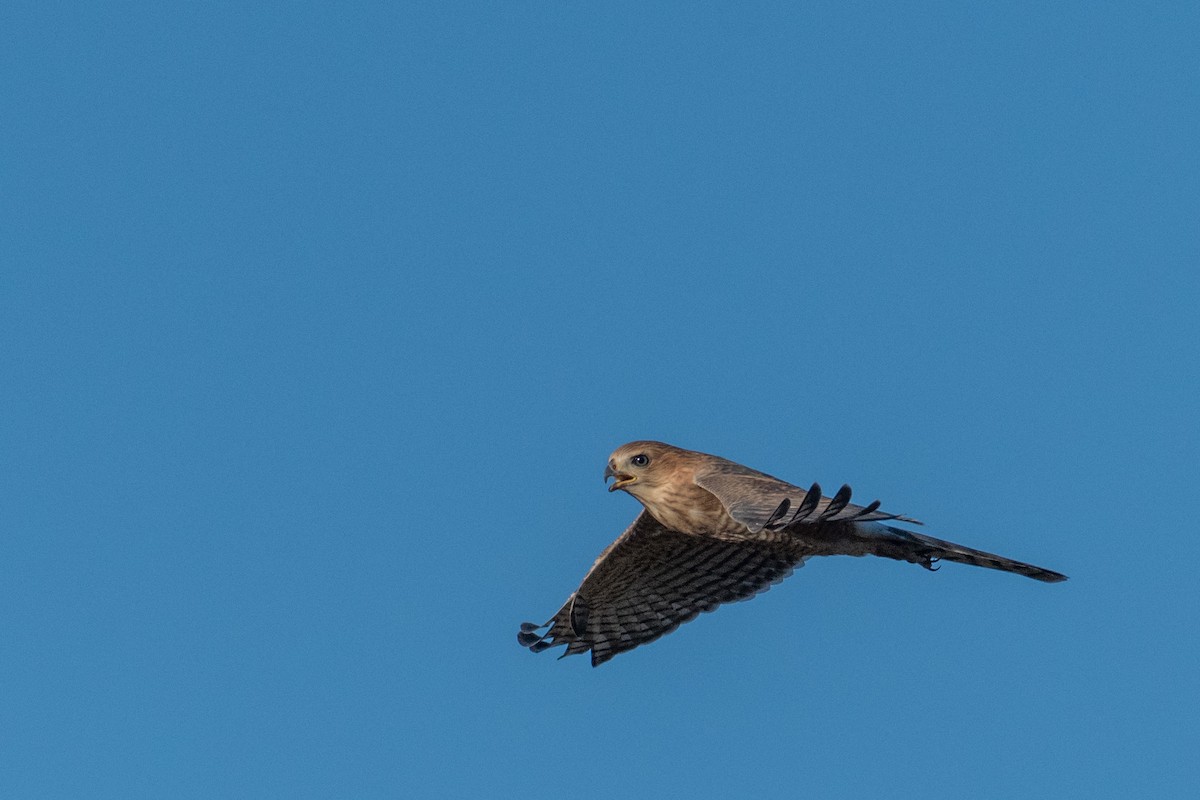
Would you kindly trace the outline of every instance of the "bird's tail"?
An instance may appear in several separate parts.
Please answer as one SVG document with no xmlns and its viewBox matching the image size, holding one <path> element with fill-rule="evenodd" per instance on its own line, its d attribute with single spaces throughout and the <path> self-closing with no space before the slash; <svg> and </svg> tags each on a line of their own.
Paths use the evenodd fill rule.
<svg viewBox="0 0 1200 800">
<path fill-rule="evenodd" d="M 873 553 L 878 555 L 919 564 L 933 570 L 933 563 L 940 560 L 955 562 L 1015 573 L 1041 581 L 1054 583 L 1068 580 L 1066 575 L 1030 564 L 925 535 L 886 525 L 875 523 L 859 527 L 862 531 L 874 541 Z"/>
</svg>

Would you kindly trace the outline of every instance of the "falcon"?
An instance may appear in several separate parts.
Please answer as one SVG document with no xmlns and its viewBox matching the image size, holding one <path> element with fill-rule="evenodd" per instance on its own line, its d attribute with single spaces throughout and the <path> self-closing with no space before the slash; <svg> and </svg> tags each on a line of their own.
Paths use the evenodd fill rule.
<svg viewBox="0 0 1200 800">
<path fill-rule="evenodd" d="M 804 489 L 723 458 L 652 441 L 636 441 L 619 447 L 610 457 L 604 475 L 609 491 L 623 490 L 642 503 L 643 510 L 624 533 L 603 552 L 559 611 L 546 624 L 522 623 L 517 642 L 535 652 L 565 645 L 562 657 L 590 652 L 593 667 L 671 632 L 680 625 L 724 603 L 747 599 L 778 583 L 811 556 L 874 555 L 917 564 L 933 572 L 937 561 L 949 561 L 1010 572 L 1053 584 L 1068 579 L 1064 574 L 893 526 L 889 523 L 923 524 L 914 519 L 881 511 L 879 500 L 862 507 L 851 503 L 851 488 L 846 484 L 831 497 L 824 496 L 818 483 Z"/>
</svg>

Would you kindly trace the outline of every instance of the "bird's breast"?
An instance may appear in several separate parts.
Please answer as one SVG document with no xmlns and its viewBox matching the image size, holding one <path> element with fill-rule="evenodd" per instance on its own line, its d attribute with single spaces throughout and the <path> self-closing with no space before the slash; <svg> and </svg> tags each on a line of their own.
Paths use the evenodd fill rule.
<svg viewBox="0 0 1200 800">
<path fill-rule="evenodd" d="M 661 486 L 645 491 L 639 498 L 650 514 L 667 528 L 681 532 L 699 535 L 719 535 L 742 534 L 746 532 L 745 526 L 732 518 L 717 498 L 709 492 L 692 483 Z"/>
</svg>

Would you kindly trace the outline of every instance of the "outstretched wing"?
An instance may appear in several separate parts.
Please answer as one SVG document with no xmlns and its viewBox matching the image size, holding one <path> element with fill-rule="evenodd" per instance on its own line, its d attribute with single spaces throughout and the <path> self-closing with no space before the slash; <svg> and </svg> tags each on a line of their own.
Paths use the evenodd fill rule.
<svg viewBox="0 0 1200 800">
<path fill-rule="evenodd" d="M 566 644 L 566 656 L 590 651 L 594 667 L 621 653 L 656 639 L 697 616 L 727 602 L 749 598 L 786 577 L 806 556 L 801 543 L 780 536 L 778 541 L 727 541 L 685 534 L 665 528 L 644 510 L 630 527 L 597 560 L 579 587 L 546 625 L 522 624 L 517 641 L 535 652 Z M 549 629 L 540 636 L 537 631 L 548 625 Z"/>
<path fill-rule="evenodd" d="M 715 495 L 733 518 L 747 526 L 751 531 L 791 529 L 797 526 L 833 522 L 867 522 L 893 520 L 916 524 L 921 522 L 904 516 L 879 511 L 879 500 L 864 506 L 850 504 L 851 488 L 845 484 L 832 498 L 822 496 L 821 486 L 815 483 L 807 490 L 728 460 L 709 456 L 705 466 L 696 471 L 694 480 L 697 485 Z"/>
</svg>

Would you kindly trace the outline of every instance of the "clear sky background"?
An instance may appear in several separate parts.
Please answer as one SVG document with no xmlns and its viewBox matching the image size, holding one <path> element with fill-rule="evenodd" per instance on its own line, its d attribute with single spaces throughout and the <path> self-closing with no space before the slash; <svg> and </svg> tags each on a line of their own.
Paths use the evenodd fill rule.
<svg viewBox="0 0 1200 800">
<path fill-rule="evenodd" d="M 647 3 L 65 4 L 7 2 L 0 22 L 0 797 L 1050 797 L 1195 797 L 1200 753 L 1200 524 L 1200 14 L 1195 3 Z M 548 618 L 639 507 L 600 483 L 609 451 L 641 437 L 720 454 L 802 484 L 841 485 L 925 521 L 930 533 L 1067 572 L 1061 586 L 950 564 L 935 574 L 884 559 L 819 559 L 753 602 L 726 607 L 600 668 L 518 648 L 517 623 Z"/>
</svg>

